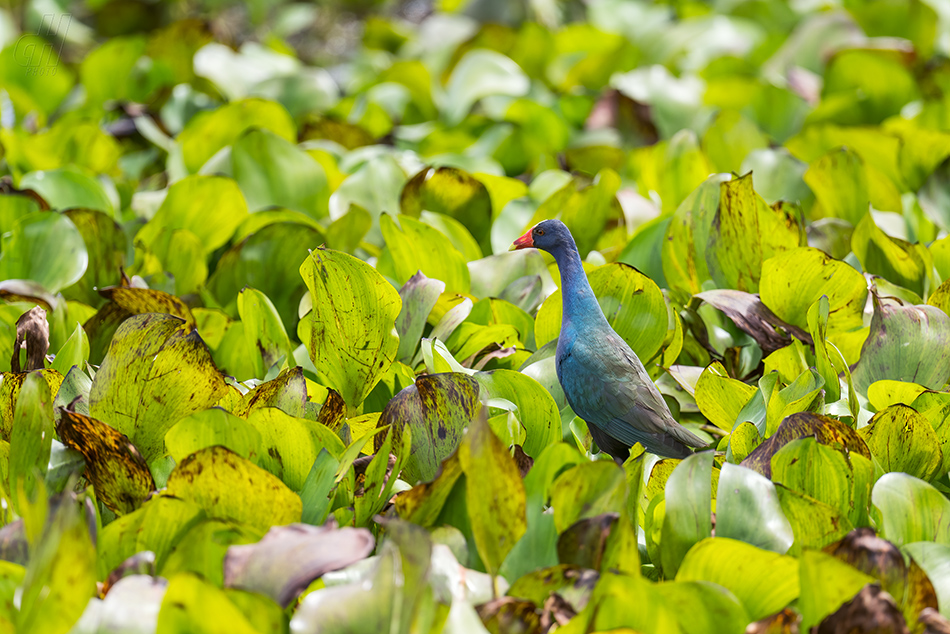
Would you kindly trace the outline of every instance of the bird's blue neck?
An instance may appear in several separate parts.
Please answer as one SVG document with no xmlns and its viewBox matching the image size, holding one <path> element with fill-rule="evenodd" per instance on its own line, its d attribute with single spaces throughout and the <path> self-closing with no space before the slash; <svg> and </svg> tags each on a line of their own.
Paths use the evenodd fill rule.
<svg viewBox="0 0 950 634">
<path fill-rule="evenodd" d="M 572 245 L 551 251 L 558 266 L 561 280 L 562 306 L 562 328 L 576 328 L 582 325 L 586 328 L 608 325 L 606 320 L 589 283 L 576 247 Z"/>
</svg>

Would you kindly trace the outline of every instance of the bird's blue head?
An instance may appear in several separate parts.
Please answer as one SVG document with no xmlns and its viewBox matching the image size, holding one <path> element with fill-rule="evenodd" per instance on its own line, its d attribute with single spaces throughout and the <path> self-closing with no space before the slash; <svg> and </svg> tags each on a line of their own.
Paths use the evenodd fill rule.
<svg viewBox="0 0 950 634">
<path fill-rule="evenodd" d="M 547 251 L 553 255 L 559 252 L 577 248 L 567 226 L 559 220 L 549 219 L 538 223 L 515 241 L 512 246 L 515 250 L 532 247 Z"/>
</svg>

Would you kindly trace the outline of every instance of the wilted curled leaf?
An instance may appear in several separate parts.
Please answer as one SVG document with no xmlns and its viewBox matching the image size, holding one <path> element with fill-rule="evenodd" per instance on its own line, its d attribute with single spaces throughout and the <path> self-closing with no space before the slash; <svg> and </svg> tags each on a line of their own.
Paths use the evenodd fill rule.
<svg viewBox="0 0 950 634">
<path fill-rule="evenodd" d="M 145 461 L 126 435 L 93 418 L 59 407 L 59 418 L 56 424 L 56 432 L 64 444 L 82 453 L 86 463 L 85 475 L 94 487 L 97 497 L 107 507 L 118 515 L 129 513 L 138 508 L 150 492 L 155 489 L 155 484 Z"/>
<path fill-rule="evenodd" d="M 876 584 L 868 584 L 851 600 L 844 604 L 835 612 L 827 617 L 813 630 L 817 634 L 831 634 L 839 632 L 890 632 L 896 634 L 908 634 L 908 630 L 902 614 L 893 598 Z"/>
<path fill-rule="evenodd" d="M 425 527 L 430 527 L 435 523 L 444 505 L 462 472 L 461 467 L 457 454 L 453 454 L 442 463 L 438 473 L 432 481 L 418 484 L 410 489 L 401 493 L 395 497 L 394 504 L 399 517 L 415 524 Z"/>
<path fill-rule="evenodd" d="M 771 458 L 779 449 L 793 440 L 813 436 L 821 444 L 843 448 L 861 455 L 871 461 L 871 454 L 863 439 L 851 428 L 834 418 L 808 412 L 792 414 L 784 419 L 773 436 L 762 442 L 741 464 L 771 479 Z"/>
<path fill-rule="evenodd" d="M 42 308 L 37 306 L 20 316 L 16 323 L 16 338 L 13 348 L 13 352 L 11 360 L 11 369 L 13 373 L 28 372 L 44 368 L 45 355 L 49 347 L 49 325 L 46 318 L 46 311 Z M 24 348 L 27 352 L 26 367 L 21 370 L 19 351 Z"/>
<path fill-rule="evenodd" d="M 812 344 L 811 336 L 805 331 L 780 319 L 760 300 L 760 296 L 740 291 L 723 289 L 706 291 L 695 296 L 725 313 L 739 328 L 755 339 L 766 355 L 787 345 L 791 342 L 791 335 L 806 343 Z"/>
<path fill-rule="evenodd" d="M 477 607 L 478 614 L 483 623 L 489 631 L 512 632 L 523 632 L 533 634 L 540 634 L 542 630 L 540 621 L 542 613 L 532 602 L 507 596 L 498 598 Z"/>
<path fill-rule="evenodd" d="M 366 558 L 374 548 L 374 538 L 368 530 L 346 527 L 338 529 L 333 523 L 318 527 L 299 523 L 271 528 L 259 543 L 229 547 L 224 564 L 225 586 L 261 593 L 272 598 L 283 607 L 287 607 L 293 599 L 313 581 L 328 572 L 342 568 Z"/>
</svg>

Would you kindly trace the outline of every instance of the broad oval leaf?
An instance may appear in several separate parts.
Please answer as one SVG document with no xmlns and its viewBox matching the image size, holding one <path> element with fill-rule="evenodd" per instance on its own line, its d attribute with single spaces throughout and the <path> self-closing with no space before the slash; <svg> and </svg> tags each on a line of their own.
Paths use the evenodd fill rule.
<svg viewBox="0 0 950 634">
<path fill-rule="evenodd" d="M 413 176 L 405 185 L 400 196 L 400 208 L 402 213 L 418 218 L 424 210 L 449 216 L 460 222 L 472 235 L 484 253 L 491 253 L 490 236 L 492 217 L 492 208 L 490 196 L 484 185 L 468 173 L 455 167 L 427 167 Z"/>
<path fill-rule="evenodd" d="M 55 293 L 79 281 L 86 271 L 89 259 L 87 249 L 82 235 L 68 216 L 53 212 L 32 214 L 22 217 L 0 241 L 0 279 L 27 279 L 40 283 L 48 292 Z"/>
<path fill-rule="evenodd" d="M 607 319 L 616 332 L 620 334 L 641 360 L 647 361 L 655 356 L 662 346 L 669 326 L 669 317 L 665 301 L 659 287 L 650 279 L 632 267 L 618 262 L 594 269 L 589 276 L 590 284 Z M 538 313 L 535 326 L 536 345 L 540 347 L 558 337 L 562 316 L 562 292 L 558 290 L 547 298 Z"/>
<path fill-rule="evenodd" d="M 882 379 L 889 379 L 917 383 L 931 389 L 941 389 L 950 378 L 950 316 L 935 307 L 910 305 L 893 298 L 879 297 L 875 293 L 872 297 L 874 308 L 869 335 L 862 348 L 860 358 L 853 372 L 854 388 L 864 395 L 872 383 Z"/>
<path fill-rule="evenodd" d="M 866 585 L 875 582 L 874 578 L 827 554 L 815 551 L 807 551 L 802 555 L 800 563 L 801 593 L 799 604 L 802 614 L 802 629 L 807 631 L 836 610 L 845 602 L 851 600 L 858 591 Z"/>
<path fill-rule="evenodd" d="M 867 213 L 856 226 L 852 238 L 852 250 L 866 272 L 881 276 L 891 283 L 911 290 L 919 295 L 923 294 L 928 275 L 930 263 L 923 258 L 929 254 L 923 246 L 911 244 L 905 241 L 890 237 L 876 225 L 872 214 Z"/>
<path fill-rule="evenodd" d="M 907 474 L 894 472 L 886 474 L 879 478 L 872 489 L 871 498 L 881 535 L 889 541 L 899 546 L 920 541 L 933 541 L 943 544 L 950 544 L 950 503 L 940 491 L 925 482 Z"/>
<path fill-rule="evenodd" d="M 696 383 L 694 396 L 701 413 L 715 425 L 724 431 L 731 432 L 735 426 L 743 409 L 756 394 L 756 388 L 735 379 L 729 377 L 723 365 L 718 362 L 714 362 L 704 369 Z"/>
<path fill-rule="evenodd" d="M 333 431 L 318 422 L 292 416 L 272 406 L 253 410 L 248 419 L 247 423 L 259 432 L 261 440 L 254 450 L 257 455 L 255 462 L 287 484 L 294 492 L 302 489 L 313 464 L 322 449 L 326 449 L 331 455 L 338 458 L 343 454 L 345 448 L 343 443 Z"/>
<path fill-rule="evenodd" d="M 721 468 L 716 499 L 716 536 L 736 539 L 760 548 L 782 554 L 788 551 L 794 541 L 793 530 L 781 507 L 774 485 L 770 480 L 748 468 L 726 463 Z"/>
<path fill-rule="evenodd" d="M 164 434 L 181 418 L 212 406 L 226 393 L 227 387 L 222 376 L 213 363 L 207 348 L 195 329 L 177 317 L 158 312 L 132 316 L 120 326 L 93 382 L 89 398 L 91 416 L 108 424 L 126 435 L 141 452 L 147 463 L 163 454 Z"/>
<path fill-rule="evenodd" d="M 895 404 L 877 412 L 868 425 L 858 430 L 877 462 L 885 472 L 903 472 L 923 480 L 931 480 L 944 460 L 936 433 L 927 419 L 907 405 Z"/>
<path fill-rule="evenodd" d="M 412 445 L 411 454 L 403 471 L 403 478 L 412 483 L 433 480 L 443 460 L 456 451 L 462 438 L 462 432 L 475 416 L 479 406 L 479 386 L 475 379 L 459 373 L 421 375 L 414 384 L 402 390 L 389 402 L 379 418 L 378 427 L 391 425 L 394 431 L 394 444 L 398 444 L 399 435 L 404 426 L 410 429 Z M 384 439 L 377 437 L 380 445 Z"/>
<path fill-rule="evenodd" d="M 397 284 L 403 285 L 418 273 L 422 273 L 425 277 L 443 281 L 446 292 L 468 293 L 470 289 L 470 277 L 464 256 L 451 244 L 442 232 L 410 216 L 400 215 L 395 219 L 387 213 L 380 216 L 380 226 L 392 263 Z"/>
<path fill-rule="evenodd" d="M 302 513 L 302 503 L 298 496 L 274 476 L 224 447 L 216 446 L 200 450 L 179 463 L 168 478 L 166 489 L 167 493 L 199 507 L 210 517 L 244 524 L 263 533 L 272 526 L 288 524 L 299 521 Z"/>
<path fill-rule="evenodd" d="M 261 449 L 261 433 L 246 421 L 219 407 L 209 409 L 193 413 L 177 422 L 165 435 L 165 445 L 169 455 L 178 463 L 191 454 L 203 448 L 217 445 L 224 446 L 242 457 L 251 459 L 251 455 Z"/>
<path fill-rule="evenodd" d="M 748 544 L 718 535 L 714 538 L 705 538 L 688 551 L 676 574 L 676 581 L 707 581 L 718 584 L 732 592 L 745 607 L 751 620 L 758 620 L 777 612 L 799 596 L 799 565 L 797 560 L 791 557 L 760 549 Z M 719 529 L 719 516 L 717 512 L 717 534 Z"/>
<path fill-rule="evenodd" d="M 311 253 L 299 270 L 310 292 L 314 311 L 309 340 L 304 342 L 317 369 L 341 395 L 349 408 L 355 411 L 393 362 L 399 343 L 393 324 L 401 309 L 401 300 L 396 290 L 371 266 L 345 253 L 319 248 Z"/>
<path fill-rule="evenodd" d="M 554 510 L 555 529 L 561 534 L 577 521 L 610 512 L 619 512 L 623 506 L 626 494 L 626 479 L 624 471 L 611 461 L 594 461 L 571 467 L 556 478 L 550 486 L 551 506 Z"/>
<path fill-rule="evenodd" d="M 665 513 L 663 521 L 660 546 L 660 553 L 663 572 L 668 576 L 674 576 L 687 553 L 693 545 L 711 535 L 712 527 L 712 495 L 710 474 L 712 469 L 713 452 L 701 452 L 687 458 L 677 466 L 667 481 L 665 488 Z"/>
<path fill-rule="evenodd" d="M 847 331 L 863 327 L 863 312 L 867 296 L 867 283 L 864 277 L 850 265 L 837 260 L 817 249 L 809 247 L 800 247 L 774 256 L 763 263 L 759 290 L 762 301 L 781 319 L 802 329 L 808 329 L 807 313 L 812 304 L 824 295 L 828 297 L 829 307 L 829 329 Z"/>
<path fill-rule="evenodd" d="M 517 417 L 525 429 L 526 438 L 523 444 L 523 452 L 536 459 L 544 449 L 560 440 L 562 434 L 559 411 L 554 400 L 546 389 L 530 376 L 511 370 L 500 369 L 488 372 L 477 372 L 474 377 L 491 398 L 503 398 L 517 406 Z"/>
</svg>

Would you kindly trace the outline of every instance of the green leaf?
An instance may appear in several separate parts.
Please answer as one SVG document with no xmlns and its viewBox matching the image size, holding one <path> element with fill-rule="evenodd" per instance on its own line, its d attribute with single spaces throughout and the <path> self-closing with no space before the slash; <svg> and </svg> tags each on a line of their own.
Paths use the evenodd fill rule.
<svg viewBox="0 0 950 634">
<path fill-rule="evenodd" d="M 246 421 L 219 407 L 196 412 L 178 421 L 165 435 L 165 444 L 168 454 L 178 463 L 194 452 L 204 448 L 219 445 L 227 448 L 244 458 L 249 458 L 260 451 L 262 445 L 260 432 Z"/>
<path fill-rule="evenodd" d="M 768 137 L 751 121 L 735 110 L 725 110 L 718 114 L 703 136 L 703 149 L 711 164 L 713 172 L 727 172 L 746 173 L 740 169 L 745 157 L 754 150 L 767 148 L 769 144 Z"/>
<path fill-rule="evenodd" d="M 238 227 L 248 216 L 248 206 L 238 186 L 232 179 L 221 176 L 194 175 L 173 183 L 155 215 L 136 235 L 136 239 L 154 248 L 164 233 L 170 234 L 175 230 L 187 230 L 197 237 L 205 257 L 228 242 Z"/>
<path fill-rule="evenodd" d="M 665 486 L 665 513 L 663 521 L 660 548 L 661 561 L 664 574 L 670 577 L 675 575 L 687 553 L 694 544 L 710 536 L 712 530 L 711 483 L 710 475 L 712 467 L 713 452 L 703 452 L 686 458 L 671 474 Z"/>
<path fill-rule="evenodd" d="M 300 272 L 301 262 L 308 258 L 310 249 L 324 241 L 323 233 L 309 226 L 291 222 L 279 222 L 264 227 L 232 247 L 222 255 L 217 267 L 208 281 L 208 288 L 219 302 L 232 317 L 237 316 L 236 300 L 239 292 L 248 285 L 267 295 L 280 315 L 286 331 L 295 333 L 301 299 L 308 291 Z"/>
<path fill-rule="evenodd" d="M 879 478 L 872 489 L 871 498 L 877 523 L 882 536 L 889 541 L 899 546 L 921 541 L 933 541 L 943 544 L 950 544 L 950 503 L 942 493 L 932 486 L 912 476 L 902 473 L 888 473 Z"/>
<path fill-rule="evenodd" d="M 175 544 L 160 571 L 165 578 L 170 578 L 180 573 L 189 572 L 196 574 L 219 587 L 223 584 L 223 566 L 228 549 L 231 545 L 254 543 L 260 538 L 259 533 L 255 530 L 219 520 L 205 519 L 190 528 Z"/>
<path fill-rule="evenodd" d="M 50 292 L 55 293 L 79 281 L 86 271 L 88 264 L 88 253 L 81 233 L 67 216 L 57 213 L 48 212 L 26 215 L 17 222 L 10 232 L 0 239 L 0 279 L 29 279 L 37 282 Z"/>
<path fill-rule="evenodd" d="M 780 484 L 827 504 L 847 516 L 853 525 L 862 526 L 867 524 L 867 503 L 873 476 L 873 464 L 858 454 L 847 456 L 842 452 L 820 443 L 813 438 L 800 438 L 785 445 L 772 456 L 772 481 Z"/>
<path fill-rule="evenodd" d="M 853 392 L 853 382 L 844 362 L 837 350 L 833 347 L 833 352 L 828 349 L 827 332 L 830 310 L 830 304 L 827 296 L 823 296 L 811 305 L 807 313 L 808 329 L 814 343 L 817 370 L 823 379 L 826 392 L 826 402 L 835 402 L 840 398 L 841 394 L 840 382 L 836 368 L 836 364 L 845 370 L 849 397 L 852 413 L 856 418 L 857 408 L 857 399 Z"/>
<path fill-rule="evenodd" d="M 624 471 L 611 461 L 595 461 L 574 466 L 557 477 L 550 486 L 551 506 L 554 510 L 554 523 L 558 534 L 562 533 L 577 521 L 610 512 L 617 512 L 622 508 L 626 495 L 626 480 Z"/>
<path fill-rule="evenodd" d="M 529 81 L 521 69 L 508 57 L 494 51 L 483 49 L 475 49 L 467 52 L 454 68 L 448 82 L 444 115 L 448 122 L 454 125 L 460 123 L 475 103 L 482 98 L 496 95 L 523 96 L 529 91 Z"/>
<path fill-rule="evenodd" d="M 49 461 L 53 434 L 53 397 L 49 386 L 40 371 L 27 374 L 17 397 L 10 440 L 9 485 L 15 509 L 23 516 L 26 501 L 35 499 L 37 492 L 37 475 L 41 478 L 46 472 Z M 27 499 L 20 499 L 21 495 L 25 495 Z"/>
<path fill-rule="evenodd" d="M 252 411 L 247 422 L 259 432 L 261 440 L 253 449 L 257 455 L 255 462 L 281 480 L 294 491 L 300 491 L 303 487 L 313 464 L 322 449 L 326 449 L 333 457 L 338 458 L 343 454 L 345 448 L 343 442 L 333 431 L 318 422 L 292 416 L 279 409 L 272 407 L 265 407 Z"/>
<path fill-rule="evenodd" d="M 296 136 L 295 125 L 287 112 L 280 104 L 262 99 L 250 98 L 229 103 L 213 111 L 199 113 L 190 120 L 177 139 L 185 169 L 191 174 L 195 173 L 213 156 L 224 147 L 235 143 L 248 128 L 257 127 L 267 130 L 288 141 L 294 140 Z"/>
<path fill-rule="evenodd" d="M 927 283 L 929 262 L 924 258 L 930 254 L 921 245 L 913 245 L 903 240 L 891 237 L 879 228 L 871 214 L 867 214 L 856 226 L 851 241 L 852 249 L 864 271 L 878 275 L 893 283 L 913 291 L 919 295 L 923 294 Z"/>
<path fill-rule="evenodd" d="M 308 341 L 304 342 L 317 369 L 341 395 L 349 408 L 355 411 L 395 359 L 399 343 L 393 324 L 400 311 L 401 301 L 397 292 L 382 276 L 366 263 L 346 254 L 321 248 L 314 251 L 300 267 L 300 273 L 309 289 L 313 307 L 313 324 Z M 354 347 L 354 342 L 360 342 L 359 347 Z"/>
<path fill-rule="evenodd" d="M 710 274 L 719 287 L 751 292 L 757 292 L 764 261 L 780 253 L 797 247 L 803 242 L 798 218 L 781 204 L 770 206 L 753 190 L 751 174 L 722 183 L 719 205 L 710 227 L 708 244 L 705 255 Z"/>
<path fill-rule="evenodd" d="M 72 167 L 65 167 L 58 169 L 43 170 L 28 173 L 21 178 L 19 184 L 21 188 L 34 190 L 55 210 L 78 208 L 92 209 L 104 212 L 110 216 L 114 214 L 113 205 L 100 183 L 85 172 Z"/>
<path fill-rule="evenodd" d="M 731 432 L 739 420 L 739 416 L 743 409 L 752 399 L 756 393 L 756 388 L 729 377 L 723 365 L 718 362 L 714 362 L 704 369 L 695 386 L 694 398 L 701 412 L 711 422 L 724 431 Z"/>
<path fill-rule="evenodd" d="M 800 561 L 801 594 L 799 604 L 802 614 L 802 629 L 809 629 L 836 610 L 844 603 L 849 600 L 866 585 L 876 580 L 841 561 L 825 553 L 814 551 L 804 551 Z"/>
<path fill-rule="evenodd" d="M 199 450 L 178 464 L 168 478 L 166 493 L 192 503 L 205 511 L 209 517 L 243 524 L 262 533 L 272 526 L 288 524 L 300 520 L 302 509 L 301 499 L 275 477 L 224 447 L 216 446 Z"/>
<path fill-rule="evenodd" d="M 426 325 L 427 318 L 441 295 L 445 290 L 445 283 L 437 279 L 429 279 L 420 271 L 415 274 L 403 284 L 399 291 L 402 302 L 401 310 L 395 321 L 395 326 L 399 336 L 399 348 L 397 354 L 397 358 L 400 362 L 409 363 L 413 358 Z"/>
<path fill-rule="evenodd" d="M 804 176 L 805 181 L 814 193 L 823 215 L 843 219 L 856 227 L 868 214 L 869 199 L 867 175 L 864 162 L 858 153 L 847 147 L 841 147 L 830 151 L 810 165 Z"/>
<path fill-rule="evenodd" d="M 717 534 L 716 538 L 706 538 L 695 545 L 686 555 L 676 574 L 676 581 L 707 581 L 722 586 L 734 594 L 747 610 L 751 621 L 759 620 L 779 611 L 799 597 L 799 562 L 794 558 L 765 550 Z M 719 528 L 717 512 L 717 533 Z"/>
<path fill-rule="evenodd" d="M 317 526 L 323 525 L 328 517 L 336 484 L 335 477 L 341 463 L 323 447 L 314 462 L 299 493 L 303 504 L 302 522 Z"/>
<path fill-rule="evenodd" d="M 721 467 L 716 499 L 716 537 L 736 539 L 760 548 L 782 554 L 788 551 L 794 541 L 793 529 L 783 512 L 774 486 L 770 480 L 750 469 L 726 463 Z"/>
<path fill-rule="evenodd" d="M 885 472 L 901 472 L 925 480 L 932 479 L 943 462 L 943 457 L 936 433 L 928 420 L 907 405 L 895 404 L 877 412 L 868 425 L 859 430 L 877 462 Z"/>
<path fill-rule="evenodd" d="M 847 264 L 834 259 L 817 249 L 809 247 L 799 247 L 774 256 L 763 263 L 759 292 L 764 303 L 783 320 L 804 329 L 809 327 L 807 313 L 812 304 L 823 296 L 827 296 L 829 305 L 829 327 L 834 331 L 849 331 L 863 326 L 863 312 L 867 297 L 867 282 L 859 272 Z"/>
<path fill-rule="evenodd" d="M 488 372 L 477 372 L 474 377 L 490 398 L 504 399 L 516 405 L 516 416 L 524 427 L 526 434 L 523 449 L 527 455 L 536 458 L 549 446 L 560 440 L 561 436 L 560 415 L 556 404 L 546 389 L 532 378 L 516 371 L 501 369 Z"/>
<path fill-rule="evenodd" d="M 871 295 L 874 306 L 870 333 L 862 348 L 860 358 L 853 372 L 855 388 L 859 393 L 866 394 L 870 385 L 881 378 L 917 383 L 931 389 L 941 389 L 950 377 L 950 354 L 945 353 L 950 332 L 950 318 L 939 309 L 929 306 L 918 306 L 903 304 L 899 300 Z"/>
<path fill-rule="evenodd" d="M 96 549 L 92 542 L 84 506 L 67 497 L 61 503 L 50 519 L 39 542 L 34 545 L 23 583 L 20 607 L 15 632 L 68 632 L 80 617 L 87 604 L 96 593 Z"/>
<path fill-rule="evenodd" d="M 380 225 L 387 248 L 392 259 L 396 283 L 403 285 L 420 271 L 425 277 L 443 281 L 447 292 L 468 293 L 470 289 L 470 279 L 465 259 L 440 231 L 407 215 L 397 216 L 398 224 L 389 214 L 383 214 L 380 218 Z"/>
<path fill-rule="evenodd" d="M 479 385 L 473 378 L 457 373 L 423 375 L 416 379 L 415 383 L 400 391 L 389 403 L 379 417 L 378 427 L 392 425 L 394 432 L 394 442 L 398 443 L 401 430 L 407 426 L 411 431 L 412 453 L 403 470 L 402 478 L 411 483 L 433 480 L 443 461 L 451 455 L 459 446 L 464 428 L 473 420 L 479 407 Z"/>
<path fill-rule="evenodd" d="M 261 634 L 253 626 L 237 606 L 229 600 L 225 592 L 191 573 L 182 573 L 173 577 L 169 582 L 158 616 L 156 630 L 156 634 L 184 634 L 196 630 L 213 632 L 225 624 L 230 632 L 237 634 Z"/>
<path fill-rule="evenodd" d="M 492 433 L 483 414 L 474 418 L 459 447 L 459 458 L 462 469 L 466 476 L 466 505 L 476 545 L 480 556 L 490 575 L 496 575 L 507 555 L 526 531 L 526 499 L 524 486 L 518 467 L 505 445 Z M 481 475 L 491 473 L 491 478 Z"/>
<path fill-rule="evenodd" d="M 669 322 L 666 304 L 662 294 L 654 282 L 631 266 L 615 263 L 596 268 L 589 276 L 591 286 L 608 321 L 614 329 L 631 347 L 641 360 L 647 361 L 654 357 L 661 348 L 667 333 Z M 560 329 L 562 306 L 561 290 L 557 290 L 547 298 L 538 313 L 535 325 L 535 337 L 538 348 L 557 338 Z"/>
<path fill-rule="evenodd" d="M 293 350 L 279 315 L 270 299 L 263 293 L 255 289 L 247 287 L 238 293 L 237 303 L 238 311 L 244 326 L 244 334 L 248 349 L 252 351 L 252 361 L 255 366 L 255 378 L 263 379 L 269 370 L 283 359 L 292 366 L 294 365 Z"/>
<path fill-rule="evenodd" d="M 100 211 L 88 209 L 70 209 L 64 213 L 73 223 L 83 238 L 88 256 L 88 265 L 82 278 L 71 287 L 64 289 L 64 294 L 71 299 L 78 299 L 92 305 L 97 305 L 103 300 L 94 290 L 121 283 L 120 269 L 127 265 L 126 253 L 129 240 L 119 224 L 108 215 Z"/>
<path fill-rule="evenodd" d="M 158 312 L 132 316 L 120 326 L 93 382 L 89 398 L 91 416 L 108 424 L 128 436 L 148 463 L 163 454 L 165 432 L 183 417 L 211 406 L 224 396 L 226 389 L 224 379 L 212 362 L 209 352 L 194 329 L 177 317 Z"/>
<path fill-rule="evenodd" d="M 84 476 L 93 486 L 98 500 L 119 516 L 136 510 L 151 492 L 155 490 L 155 483 L 146 463 L 136 448 L 131 444 L 126 436 L 98 420 L 60 408 L 56 425 L 56 433 L 65 445 L 81 453 L 85 460 Z"/>
<path fill-rule="evenodd" d="M 244 132 L 234 145 L 231 152 L 231 160 L 234 177 L 245 196 L 250 210 L 254 211 L 271 206 L 278 206 L 302 212 L 314 218 L 321 218 L 327 215 L 330 190 L 325 171 L 311 156 L 281 136 L 269 130 L 254 128 Z"/>
<path fill-rule="evenodd" d="M 847 516 L 835 508 L 812 497 L 777 484 L 776 488 L 783 511 L 792 526 L 796 541 L 789 550 L 789 554 L 798 556 L 806 549 L 820 549 L 840 539 L 852 530 L 853 526 Z"/>
<path fill-rule="evenodd" d="M 453 167 L 430 167 L 424 169 L 412 177 L 405 185 L 400 196 L 400 209 L 403 214 L 418 217 L 425 211 L 447 215 L 461 223 L 471 234 L 479 245 L 483 253 L 491 253 L 490 236 L 492 217 L 492 208 L 490 196 L 484 185 L 467 172 Z"/>
</svg>

